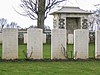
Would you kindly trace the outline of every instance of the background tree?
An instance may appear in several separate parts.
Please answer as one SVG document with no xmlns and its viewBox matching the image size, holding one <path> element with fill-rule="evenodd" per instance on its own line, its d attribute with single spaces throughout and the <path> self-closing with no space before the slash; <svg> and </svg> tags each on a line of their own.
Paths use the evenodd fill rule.
<svg viewBox="0 0 100 75">
<path fill-rule="evenodd" d="M 96 30 L 100 30 L 100 8 L 97 9 L 93 11 L 92 10 L 93 14 L 89 16 L 89 27 L 91 31 Z"/>
<path fill-rule="evenodd" d="M 21 0 L 20 8 L 21 7 L 23 9 L 24 13 L 22 13 L 22 14 L 18 12 L 20 14 L 24 16 L 28 16 L 29 17 L 33 20 L 37 20 L 37 24 L 38 28 L 40 28 L 44 29 L 44 21 L 47 17 L 47 15 L 54 6 L 64 1 L 67 1 L 65 0 Z"/>
<path fill-rule="evenodd" d="M 17 23 L 13 22 L 10 23 L 10 28 L 17 28 Z"/>
<path fill-rule="evenodd" d="M 27 28 L 37 28 L 37 26 L 31 25 Z"/>
<path fill-rule="evenodd" d="M 44 25 L 44 30 L 46 31 L 50 31 L 51 30 L 49 26 Z M 37 28 L 37 26 L 33 25 L 31 25 L 27 28 Z"/>
<path fill-rule="evenodd" d="M 13 22 L 9 23 L 11 24 L 7 24 L 7 28 L 17 28 L 17 23 Z"/>
<path fill-rule="evenodd" d="M 95 30 L 100 30 L 100 7 L 97 6 L 100 6 L 100 4 L 96 4 L 98 5 L 94 5 L 98 8 L 97 9 L 92 11 L 93 13 L 93 14 L 89 16 L 89 30 L 90 30 L 89 34 L 90 42 L 94 43 L 95 41 Z"/>
<path fill-rule="evenodd" d="M 0 24 L 1 32 L 2 30 L 4 27 L 4 25 L 5 27 L 7 23 L 7 19 L 1 18 L 0 20 Z"/>
</svg>

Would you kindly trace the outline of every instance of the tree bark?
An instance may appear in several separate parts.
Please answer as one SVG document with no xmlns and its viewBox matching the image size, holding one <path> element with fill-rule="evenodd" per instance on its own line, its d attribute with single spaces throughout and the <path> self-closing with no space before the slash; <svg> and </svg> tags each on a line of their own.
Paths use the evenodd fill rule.
<svg viewBox="0 0 100 75">
<path fill-rule="evenodd" d="M 38 0 L 38 16 L 37 23 L 37 27 L 43 29 L 44 32 L 44 26 L 45 14 L 45 0 Z"/>
</svg>

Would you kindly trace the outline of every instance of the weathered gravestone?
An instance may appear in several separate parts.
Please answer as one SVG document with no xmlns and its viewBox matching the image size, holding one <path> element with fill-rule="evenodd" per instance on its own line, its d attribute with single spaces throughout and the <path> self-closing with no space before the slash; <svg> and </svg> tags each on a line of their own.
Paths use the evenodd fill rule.
<svg viewBox="0 0 100 75">
<path fill-rule="evenodd" d="M 5 30 L 4 28 L 2 34 L 3 32 L 3 36 L 2 40 L 3 38 L 3 42 L 2 49 L 3 47 L 2 54 L 2 59 L 17 59 L 18 57 L 18 30 L 13 28 L 6 28 Z"/>
<path fill-rule="evenodd" d="M 66 59 L 66 30 L 64 29 L 53 29 L 51 35 L 51 59 Z"/>
<path fill-rule="evenodd" d="M 2 43 L 2 33 L 0 33 L 0 43 Z"/>
<path fill-rule="evenodd" d="M 24 33 L 24 43 L 27 43 L 27 33 Z"/>
<path fill-rule="evenodd" d="M 43 39 L 42 41 L 43 37 L 43 30 L 38 28 L 30 28 L 29 30 L 28 28 L 27 35 L 28 33 L 27 47 L 27 57 L 31 59 L 42 59 L 43 57 Z"/>
<path fill-rule="evenodd" d="M 95 57 L 96 59 L 100 59 L 100 30 L 99 30 L 95 32 Z"/>
<path fill-rule="evenodd" d="M 68 34 L 68 44 L 74 44 L 74 38 L 73 34 Z"/>
<path fill-rule="evenodd" d="M 74 30 L 74 59 L 87 59 L 88 57 L 88 51 L 89 37 L 89 31 L 84 29 L 76 29 L 78 30 Z"/>
<path fill-rule="evenodd" d="M 43 43 L 46 43 L 46 34 L 43 34 Z"/>
</svg>

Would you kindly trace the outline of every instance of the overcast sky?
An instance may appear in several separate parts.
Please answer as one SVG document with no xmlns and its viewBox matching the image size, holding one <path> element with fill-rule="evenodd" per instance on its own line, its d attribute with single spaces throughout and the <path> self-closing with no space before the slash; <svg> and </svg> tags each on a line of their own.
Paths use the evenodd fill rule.
<svg viewBox="0 0 100 75">
<path fill-rule="evenodd" d="M 20 0 L 0 0 L 0 18 L 4 18 L 8 20 L 8 24 L 9 23 L 13 21 L 16 22 L 19 26 L 24 27 L 22 28 L 29 27 L 31 25 L 36 25 L 36 21 L 31 20 L 30 18 L 26 17 L 20 15 L 14 11 L 13 7 L 17 9 L 18 11 L 19 7 L 18 6 L 20 2 Z M 69 6 L 77 6 L 81 8 L 81 9 L 88 10 L 93 10 L 97 9 L 93 6 L 96 4 L 100 3 L 100 0 L 68 0 L 68 1 L 63 3 L 64 6 L 68 5 Z M 48 17 L 45 22 L 45 25 L 47 25 L 51 27 L 52 29 L 53 25 L 53 16 L 48 16 Z"/>
</svg>

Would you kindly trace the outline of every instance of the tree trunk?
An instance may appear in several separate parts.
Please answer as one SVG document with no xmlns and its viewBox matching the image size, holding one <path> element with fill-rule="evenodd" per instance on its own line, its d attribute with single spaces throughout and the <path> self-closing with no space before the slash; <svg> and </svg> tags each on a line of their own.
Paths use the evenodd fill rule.
<svg viewBox="0 0 100 75">
<path fill-rule="evenodd" d="M 43 29 L 44 32 L 44 22 L 45 18 L 44 20 L 45 14 L 45 0 L 38 0 L 38 16 L 37 23 L 37 27 Z"/>
</svg>

